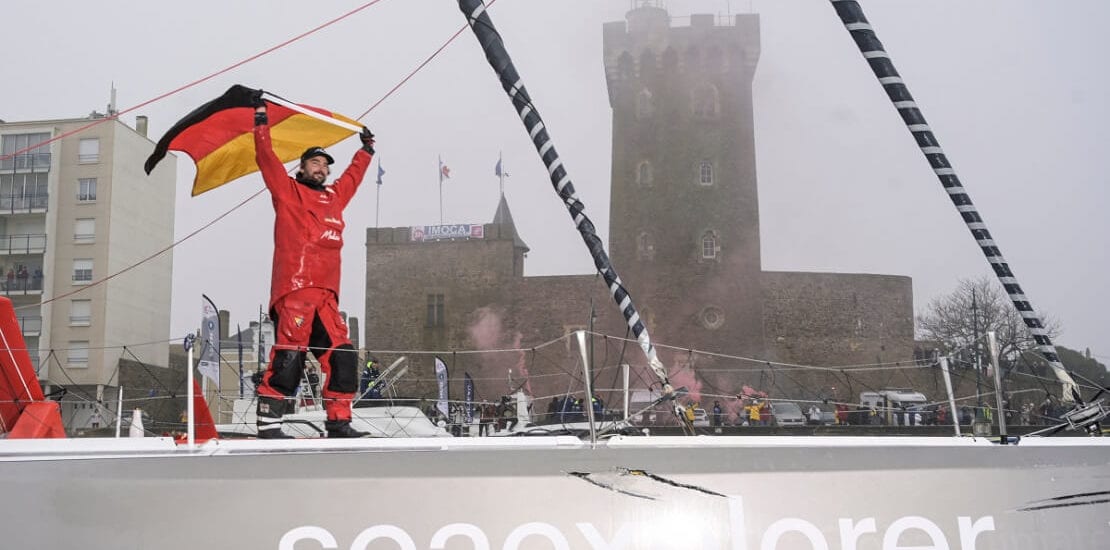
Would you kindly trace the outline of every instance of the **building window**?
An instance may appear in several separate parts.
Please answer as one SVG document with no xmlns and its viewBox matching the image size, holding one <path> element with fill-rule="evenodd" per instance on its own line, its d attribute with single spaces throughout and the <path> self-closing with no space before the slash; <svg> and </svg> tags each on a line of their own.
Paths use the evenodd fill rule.
<svg viewBox="0 0 1110 550">
<path fill-rule="evenodd" d="M 46 210 L 48 203 L 48 196 L 49 174 L 44 172 L 36 173 L 14 173 L 0 174 L 0 209 L 7 210 L 24 210 L 31 209 Z"/>
<path fill-rule="evenodd" d="M 723 52 L 718 46 L 714 45 L 708 51 L 705 60 L 705 67 L 708 72 L 719 72 L 723 70 Z"/>
<path fill-rule="evenodd" d="M 685 69 L 688 71 L 693 71 L 699 68 L 701 56 L 700 50 L 696 47 L 691 47 L 684 52 L 684 59 Z"/>
<path fill-rule="evenodd" d="M 444 298 L 444 294 L 427 294 L 427 308 L 426 327 L 441 327 L 445 326 Z"/>
<path fill-rule="evenodd" d="M 649 233 L 645 232 L 641 232 L 637 239 L 637 255 L 639 260 L 654 260 L 655 252 L 653 239 Z"/>
<path fill-rule="evenodd" d="M 77 200 L 80 202 L 90 202 L 96 200 L 97 186 L 97 178 L 80 178 L 78 182 Z"/>
<path fill-rule="evenodd" d="M 692 93 L 692 107 L 694 115 L 700 118 L 715 118 L 719 112 L 719 95 L 716 87 L 709 84 L 702 84 L 694 89 Z"/>
<path fill-rule="evenodd" d="M 31 150 L 27 150 L 33 146 L 44 143 L 50 139 L 50 133 L 31 133 L 29 134 L 12 134 L 4 135 L 0 141 L 0 157 L 4 157 L 0 164 L 0 170 L 49 170 L 51 156 L 47 147 L 42 147 Z"/>
<path fill-rule="evenodd" d="M 90 326 L 92 318 L 91 300 L 84 299 L 71 300 L 69 319 L 70 326 Z"/>
<path fill-rule="evenodd" d="M 650 118 L 654 113 L 654 102 L 652 93 L 649 90 L 645 89 L 639 92 L 636 99 L 636 119 L 643 119 Z"/>
<path fill-rule="evenodd" d="M 85 138 L 80 140 L 79 145 L 78 162 L 82 164 L 98 163 L 100 150 L 99 145 L 99 138 Z"/>
<path fill-rule="evenodd" d="M 720 250 L 719 241 L 716 232 L 712 231 L 705 231 L 701 240 L 701 255 L 702 259 L 714 260 L 718 257 Z"/>
<path fill-rule="evenodd" d="M 75 225 L 74 239 L 76 243 L 91 243 L 95 241 L 95 218 L 81 218 L 76 220 Z"/>
<path fill-rule="evenodd" d="M 617 58 L 617 70 L 619 78 L 629 78 L 633 76 L 634 70 L 634 60 L 629 52 L 625 51 Z"/>
<path fill-rule="evenodd" d="M 67 366 L 74 368 L 83 368 L 88 366 L 89 354 L 89 341 L 69 341 L 67 353 Z"/>
<path fill-rule="evenodd" d="M 714 170 L 713 165 L 709 160 L 704 160 L 699 163 L 698 172 L 698 180 L 701 185 L 706 186 L 712 186 L 714 183 Z"/>
<path fill-rule="evenodd" d="M 93 281 L 93 259 L 75 259 L 73 262 L 73 280 L 74 284 L 87 284 Z"/>
<path fill-rule="evenodd" d="M 663 53 L 661 57 L 662 61 L 662 67 L 664 71 L 671 74 L 678 69 L 678 54 L 672 47 L 668 47 Z"/>
<path fill-rule="evenodd" d="M 653 169 L 651 163 L 647 159 L 638 164 L 636 177 L 638 185 L 647 186 L 651 186 L 653 182 Z"/>
</svg>

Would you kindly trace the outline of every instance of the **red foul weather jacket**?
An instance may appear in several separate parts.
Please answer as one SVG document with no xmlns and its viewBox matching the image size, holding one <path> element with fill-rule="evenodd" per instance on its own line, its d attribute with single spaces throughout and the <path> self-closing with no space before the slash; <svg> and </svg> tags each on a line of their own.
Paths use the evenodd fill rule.
<svg viewBox="0 0 1110 550">
<path fill-rule="evenodd" d="M 266 185 L 270 192 L 275 211 L 274 244 L 270 305 L 294 290 L 313 287 L 331 290 L 338 301 L 344 224 L 342 212 L 355 193 L 373 156 L 361 148 L 356 152 L 349 167 L 334 183 L 323 190 L 315 190 L 288 176 L 284 166 L 272 150 L 269 125 L 255 125 L 254 130 L 256 160 Z"/>
</svg>

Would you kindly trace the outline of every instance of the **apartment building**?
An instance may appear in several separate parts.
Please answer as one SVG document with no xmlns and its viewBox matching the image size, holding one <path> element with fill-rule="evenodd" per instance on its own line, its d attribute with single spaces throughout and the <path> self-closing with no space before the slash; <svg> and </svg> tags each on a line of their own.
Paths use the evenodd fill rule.
<svg viewBox="0 0 1110 550">
<path fill-rule="evenodd" d="M 146 136 L 147 118 L 137 117 L 134 128 L 119 120 L 95 112 L 86 118 L 0 123 L 0 293 L 12 300 L 41 383 L 48 388 L 65 387 L 69 394 L 63 398 L 63 417 L 69 430 L 84 428 L 110 412 L 96 405 L 99 400 L 114 410 L 119 359 L 136 360 L 154 367 L 167 367 L 170 320 L 172 251 L 150 258 L 173 243 L 176 159 L 169 155 L 150 176 L 143 172 L 143 163 L 155 144 Z"/>
</svg>

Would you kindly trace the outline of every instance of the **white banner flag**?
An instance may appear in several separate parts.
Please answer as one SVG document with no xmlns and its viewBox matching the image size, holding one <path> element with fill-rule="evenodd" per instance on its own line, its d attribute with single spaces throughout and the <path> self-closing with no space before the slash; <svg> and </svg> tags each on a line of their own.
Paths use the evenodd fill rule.
<svg viewBox="0 0 1110 550">
<path fill-rule="evenodd" d="M 447 367 L 443 361 L 439 358 L 435 356 L 435 371 L 438 387 L 439 396 L 437 404 L 437 408 L 444 417 L 449 419 L 448 396 L 448 374 Z"/>
<path fill-rule="evenodd" d="M 220 342 L 218 311 L 212 301 L 206 296 L 202 295 L 202 322 L 199 342 L 200 350 L 198 368 L 200 374 L 213 381 L 217 388 L 219 388 Z"/>
</svg>

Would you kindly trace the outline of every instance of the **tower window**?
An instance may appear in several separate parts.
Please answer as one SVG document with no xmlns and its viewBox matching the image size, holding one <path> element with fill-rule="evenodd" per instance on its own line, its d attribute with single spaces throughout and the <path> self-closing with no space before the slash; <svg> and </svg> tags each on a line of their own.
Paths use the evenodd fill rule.
<svg viewBox="0 0 1110 550">
<path fill-rule="evenodd" d="M 696 87 L 692 93 L 692 109 L 695 116 L 701 118 L 715 118 L 719 112 L 719 94 L 716 87 L 710 84 L 703 84 Z"/>
<path fill-rule="evenodd" d="M 619 56 L 617 62 L 617 70 L 619 78 L 628 78 L 632 77 L 634 69 L 634 62 L 632 56 L 626 51 Z"/>
<path fill-rule="evenodd" d="M 637 183 L 642 186 L 651 186 L 653 182 L 653 169 L 650 162 L 646 160 L 640 162 L 637 168 Z"/>
<path fill-rule="evenodd" d="M 649 90 L 645 89 L 639 92 L 636 99 L 636 119 L 643 119 L 650 118 L 654 113 L 654 102 L 652 93 Z"/>
<path fill-rule="evenodd" d="M 687 71 L 692 71 L 698 68 L 700 64 L 701 55 L 700 50 L 696 47 L 691 47 L 684 52 L 684 63 Z"/>
<path fill-rule="evenodd" d="M 714 184 L 714 171 L 712 163 L 707 160 L 699 162 L 699 173 L 698 180 L 701 185 L 710 186 Z"/>
<path fill-rule="evenodd" d="M 673 48 L 669 47 L 663 52 L 661 59 L 662 59 L 662 66 L 664 71 L 671 72 L 677 70 L 678 64 L 678 54 Z"/>
<path fill-rule="evenodd" d="M 722 61 L 723 57 L 722 50 L 717 46 L 713 46 L 709 50 L 705 59 L 705 66 L 708 71 L 713 72 L 718 72 L 723 69 L 723 65 Z"/>
<path fill-rule="evenodd" d="M 701 255 L 702 259 L 713 260 L 717 259 L 720 251 L 719 240 L 715 231 L 705 231 L 701 240 Z"/>
<path fill-rule="evenodd" d="M 427 294 L 427 306 L 426 327 L 441 327 L 445 326 L 444 298 L 444 294 Z"/>
<path fill-rule="evenodd" d="M 654 241 L 650 234 L 646 232 L 641 232 L 637 239 L 637 257 L 641 260 L 651 260 L 655 257 Z"/>
<path fill-rule="evenodd" d="M 643 51 L 640 57 L 640 79 L 649 79 L 655 76 L 657 66 L 657 59 L 653 52 L 649 49 L 644 51 Z"/>
</svg>

